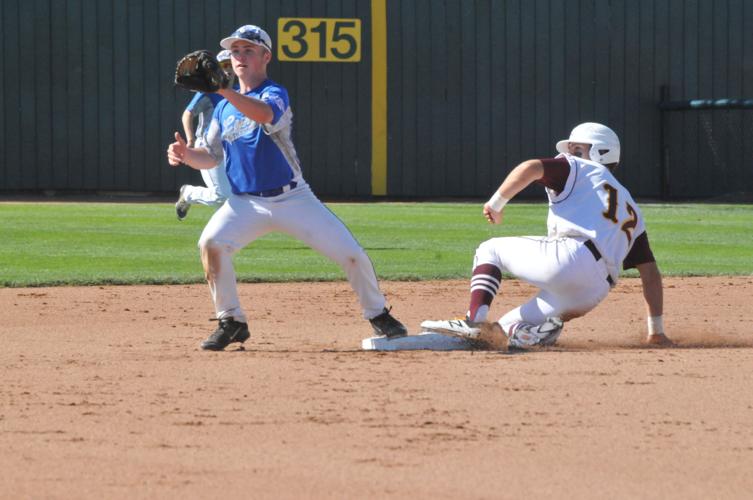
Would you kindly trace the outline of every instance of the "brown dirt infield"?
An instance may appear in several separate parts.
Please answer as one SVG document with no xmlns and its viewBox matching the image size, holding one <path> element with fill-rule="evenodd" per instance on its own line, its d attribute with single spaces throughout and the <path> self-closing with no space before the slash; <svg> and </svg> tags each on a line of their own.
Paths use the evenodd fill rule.
<svg viewBox="0 0 753 500">
<path fill-rule="evenodd" d="M 240 286 L 243 303 L 250 312 L 252 336 L 244 351 L 202 352 L 197 346 L 214 325 L 206 286 L 166 286 L 0 289 L 2 387 L 0 393 L 0 498 L 471 498 L 751 498 L 753 480 L 753 277 L 665 278 L 666 326 L 677 347 L 662 350 L 641 345 L 645 324 L 639 282 L 626 278 L 590 315 L 568 323 L 557 348 L 520 354 L 485 352 L 362 352 L 359 342 L 371 334 L 346 283 L 249 284 Z M 381 283 L 398 315 L 415 333 L 421 320 L 461 314 L 466 306 L 467 282 Z M 515 281 L 506 281 L 492 311 L 495 315 L 522 301 L 532 289 Z"/>
</svg>

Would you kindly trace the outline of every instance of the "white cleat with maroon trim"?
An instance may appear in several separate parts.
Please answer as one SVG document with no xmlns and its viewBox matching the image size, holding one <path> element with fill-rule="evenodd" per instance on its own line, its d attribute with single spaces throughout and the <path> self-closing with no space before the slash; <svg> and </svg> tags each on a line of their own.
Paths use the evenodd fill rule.
<svg viewBox="0 0 753 500">
<path fill-rule="evenodd" d="M 428 331 L 440 333 L 448 333 L 454 335 L 471 339 L 477 339 L 481 331 L 479 325 L 473 322 L 468 321 L 464 319 L 455 319 L 451 320 L 439 320 L 441 321 L 427 320 L 422 322 L 421 327 L 424 331 Z"/>
</svg>

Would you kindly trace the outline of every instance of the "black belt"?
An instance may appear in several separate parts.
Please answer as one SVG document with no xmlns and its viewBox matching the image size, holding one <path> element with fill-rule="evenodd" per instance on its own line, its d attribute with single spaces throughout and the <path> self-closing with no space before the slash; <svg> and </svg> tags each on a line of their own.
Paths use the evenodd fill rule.
<svg viewBox="0 0 753 500">
<path fill-rule="evenodd" d="M 584 244 L 592 254 L 596 261 L 600 260 L 603 257 L 595 245 L 591 240 L 585 240 Z M 607 274 L 606 280 L 610 286 L 614 286 L 614 281 L 611 276 L 611 275 Z"/>
<path fill-rule="evenodd" d="M 297 187 L 297 182 L 293 181 L 286 185 L 278 188 L 268 190 L 253 192 L 245 193 L 252 196 L 265 197 L 273 197 L 278 196 Z"/>
</svg>

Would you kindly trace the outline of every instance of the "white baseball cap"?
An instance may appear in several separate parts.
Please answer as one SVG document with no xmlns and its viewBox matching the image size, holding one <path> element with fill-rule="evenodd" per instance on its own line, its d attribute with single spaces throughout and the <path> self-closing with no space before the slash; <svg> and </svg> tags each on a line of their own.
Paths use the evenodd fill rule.
<svg viewBox="0 0 753 500">
<path fill-rule="evenodd" d="M 220 46 L 225 49 L 231 49 L 232 44 L 237 41 L 246 41 L 264 47 L 271 52 L 272 50 L 272 42 L 270 37 L 266 31 L 259 27 L 254 25 L 244 25 L 237 29 L 228 37 L 220 41 Z"/>
<path fill-rule="evenodd" d="M 217 58 L 218 62 L 226 61 L 231 59 L 231 51 L 229 50 L 222 50 L 217 54 Z"/>
<path fill-rule="evenodd" d="M 619 139 L 614 131 L 602 124 L 590 122 L 586 122 L 577 126 L 572 130 L 569 138 L 565 140 L 561 140 L 556 143 L 556 150 L 561 153 L 568 153 L 568 144 L 571 142 L 578 143 L 591 144 L 590 157 L 591 160 L 604 165 L 615 163 L 619 163 L 620 157 L 620 144 Z"/>
</svg>

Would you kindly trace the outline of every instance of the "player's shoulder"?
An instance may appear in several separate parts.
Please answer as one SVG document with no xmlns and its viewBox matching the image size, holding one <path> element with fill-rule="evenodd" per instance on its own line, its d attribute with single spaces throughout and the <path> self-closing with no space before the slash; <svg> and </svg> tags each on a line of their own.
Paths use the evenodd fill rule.
<svg viewBox="0 0 753 500">
<path fill-rule="evenodd" d="M 284 112 L 286 108 L 290 105 L 290 99 L 286 88 L 280 84 L 269 79 L 259 88 L 259 95 L 261 99 L 266 101 L 271 104 L 272 102 L 279 108 L 280 112 Z"/>
<path fill-rule="evenodd" d="M 258 88 L 259 93 L 270 92 L 281 92 L 287 94 L 287 89 L 281 84 L 275 81 L 270 79 L 266 79 Z"/>
<path fill-rule="evenodd" d="M 190 101 L 186 108 L 186 110 L 191 111 L 195 108 L 200 101 L 206 96 L 203 92 L 196 92 Z"/>
</svg>

